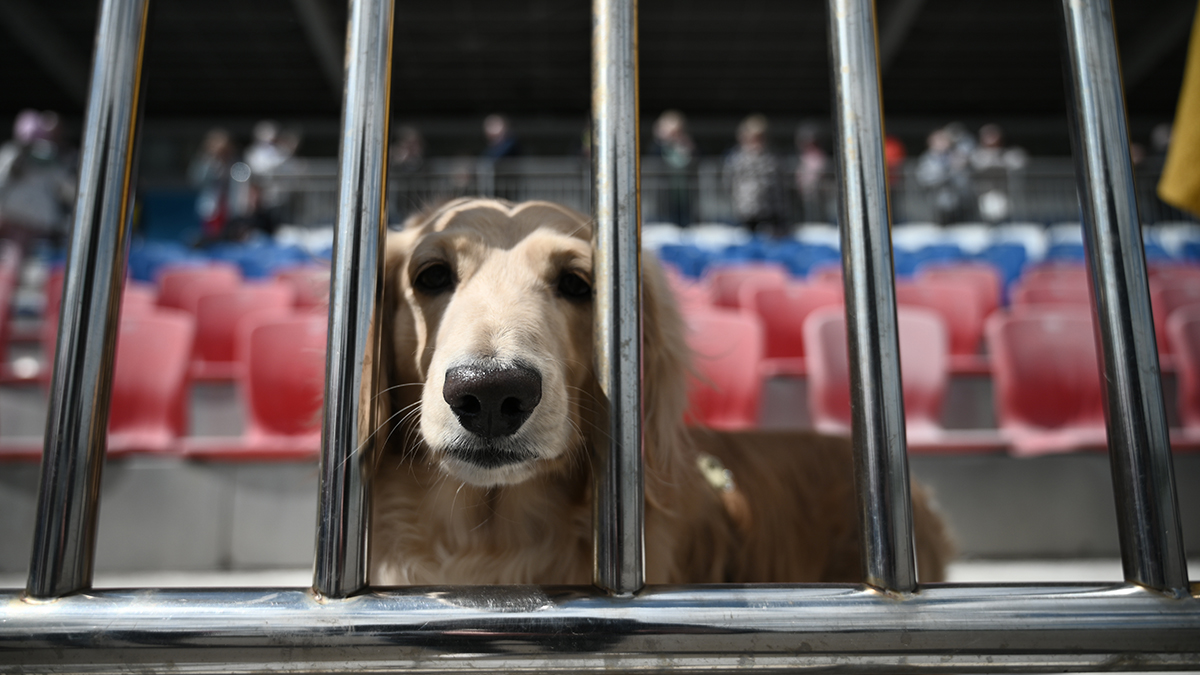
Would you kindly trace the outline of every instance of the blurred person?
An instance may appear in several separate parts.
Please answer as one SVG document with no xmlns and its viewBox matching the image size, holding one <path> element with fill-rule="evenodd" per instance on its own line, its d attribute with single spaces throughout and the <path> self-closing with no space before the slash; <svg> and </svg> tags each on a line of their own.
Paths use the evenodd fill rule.
<svg viewBox="0 0 1200 675">
<path fill-rule="evenodd" d="M 416 127 L 409 125 L 400 125 L 393 135 L 393 141 L 390 151 L 389 161 L 393 169 L 406 174 L 414 173 L 422 168 L 424 164 L 424 139 Z"/>
<path fill-rule="evenodd" d="M 263 120 L 256 124 L 253 131 L 253 141 L 244 154 L 243 164 L 249 168 L 250 206 L 250 218 L 235 223 L 235 238 L 242 238 L 250 234 L 250 230 L 258 230 L 268 235 L 273 235 L 283 219 L 287 196 L 273 176 L 292 159 L 301 142 L 301 132 L 296 129 L 283 130 L 275 120 Z M 234 173 L 234 179 L 239 180 L 240 171 Z"/>
<path fill-rule="evenodd" d="M 389 222 L 397 223 L 402 222 L 411 213 L 421 208 L 431 197 L 423 176 L 425 147 L 423 138 L 416 126 L 402 125 L 395 129 L 389 155 L 389 162 L 391 169 L 389 180 L 392 184 L 391 197 L 388 201 L 389 215 Z"/>
<path fill-rule="evenodd" d="M 1007 219 L 1011 213 L 1011 207 L 1008 185 L 1010 172 L 1023 169 L 1027 162 L 1027 156 L 1023 148 L 1005 148 L 1002 128 L 995 124 L 986 124 L 979 129 L 978 142 L 969 155 L 969 160 L 973 176 L 973 182 L 978 195 L 977 199 L 979 215 L 989 222 L 996 223 Z"/>
<path fill-rule="evenodd" d="M 884 140 L 884 155 L 888 186 L 894 185 L 899 178 L 902 171 L 904 162 L 907 158 L 907 150 L 903 142 L 897 137 L 890 134 L 886 134 Z"/>
<path fill-rule="evenodd" d="M 217 240 L 222 238 L 231 215 L 231 198 L 233 189 L 231 171 L 236 155 L 236 150 L 231 136 L 227 130 L 215 127 L 207 133 L 199 151 L 189 166 L 188 172 L 189 182 L 199 190 L 195 209 L 201 221 L 202 236 L 203 240 Z"/>
<path fill-rule="evenodd" d="M 666 182 L 662 196 L 665 207 L 663 217 L 669 222 L 682 226 L 690 225 L 692 221 L 691 194 L 691 179 L 695 158 L 695 145 L 687 130 L 686 119 L 683 114 L 676 110 L 667 110 L 662 113 L 656 121 L 653 128 L 654 142 L 654 151 L 662 160 L 666 167 Z"/>
<path fill-rule="evenodd" d="M 516 135 L 512 132 L 510 124 L 507 118 L 499 114 L 491 114 L 484 119 L 483 127 L 486 143 L 486 147 L 483 154 L 484 158 L 494 160 L 520 155 L 520 148 Z"/>
<path fill-rule="evenodd" d="M 829 172 L 829 157 L 817 142 L 818 132 L 813 124 L 801 124 L 797 129 L 795 139 L 798 157 L 795 173 L 795 182 L 797 191 L 801 197 L 802 217 L 806 222 L 826 222 L 824 190 L 822 184 L 824 178 Z"/>
<path fill-rule="evenodd" d="M 781 216 L 778 162 L 768 149 L 767 135 L 769 128 L 767 118 L 759 113 L 745 117 L 736 130 L 737 144 L 728 155 L 724 164 L 724 179 L 730 189 L 734 216 L 740 224 L 753 232 L 765 232 L 775 236 L 783 236 L 785 229 Z"/>
<path fill-rule="evenodd" d="M 927 150 L 919 157 L 916 172 L 916 181 L 927 193 L 933 206 L 935 220 L 941 224 L 969 220 L 974 209 L 971 203 L 971 183 L 969 169 L 969 149 L 973 144 L 964 140 L 961 125 L 951 125 L 932 131 L 927 138 Z"/>
<path fill-rule="evenodd" d="M 57 248 L 65 244 L 76 191 L 75 155 L 61 143 L 59 118 L 56 112 L 27 109 L 20 112 L 15 120 L 12 139 L 0 147 L 0 235 L 13 240 L 24 249 L 34 240 L 45 240 Z"/>
</svg>

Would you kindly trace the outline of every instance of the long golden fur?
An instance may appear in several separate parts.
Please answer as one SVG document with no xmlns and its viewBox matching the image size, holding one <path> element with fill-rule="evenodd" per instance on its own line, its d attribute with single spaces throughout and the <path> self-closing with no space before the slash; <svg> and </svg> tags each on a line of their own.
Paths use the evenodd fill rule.
<svg viewBox="0 0 1200 675">
<path fill-rule="evenodd" d="M 415 217 L 387 239 L 385 303 L 380 324 L 380 433 L 386 435 L 373 484 L 371 580 L 373 584 L 586 584 L 591 582 L 592 453 L 606 441 L 603 397 L 592 368 L 591 225 L 584 216 L 552 203 L 462 199 Z M 851 453 L 846 439 L 792 432 L 723 433 L 684 426 L 688 361 L 683 323 L 659 269 L 646 259 L 643 285 L 644 327 L 645 558 L 647 583 L 861 581 Z M 456 393 L 462 370 L 538 372 L 541 402 L 507 409 L 517 418 L 528 415 L 515 431 L 472 433 L 463 424 L 480 424 Z M 913 489 L 919 575 L 923 582 L 942 579 L 951 548 L 942 524 L 918 486 Z M 751 511 L 748 525 L 738 525 L 695 464 L 700 451 L 715 456 L 730 470 Z"/>
</svg>

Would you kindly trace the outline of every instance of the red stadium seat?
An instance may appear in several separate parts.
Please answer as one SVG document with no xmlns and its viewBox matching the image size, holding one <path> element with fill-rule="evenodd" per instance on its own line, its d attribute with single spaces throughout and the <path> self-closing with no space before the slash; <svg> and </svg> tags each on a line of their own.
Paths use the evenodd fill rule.
<svg viewBox="0 0 1200 675">
<path fill-rule="evenodd" d="M 1191 304 L 1175 310 L 1167 321 L 1166 331 L 1177 365 L 1179 411 L 1183 426 L 1193 432 L 1200 432 L 1200 304 Z"/>
<path fill-rule="evenodd" d="M 916 277 L 918 281 L 937 281 L 970 286 L 975 289 L 979 297 L 982 318 L 986 319 L 992 312 L 1000 307 L 1003 283 L 999 272 L 992 264 L 963 262 L 961 263 L 941 263 L 919 268 Z"/>
<path fill-rule="evenodd" d="M 214 291 L 201 294 L 195 299 L 196 335 L 193 363 L 193 378 L 206 380 L 231 379 L 236 376 L 238 365 L 235 349 L 238 321 L 250 313 L 262 310 L 273 310 L 281 316 L 289 315 L 293 311 L 295 293 L 291 286 L 280 282 L 273 282 L 265 284 L 249 284 L 231 291 Z"/>
<path fill-rule="evenodd" d="M 906 426 L 909 441 L 930 439 L 937 436 L 941 429 L 941 406 L 948 379 L 948 338 L 944 324 L 936 313 L 922 308 L 899 307 L 897 313 Z M 804 330 L 808 354 L 809 404 L 815 426 L 821 431 L 848 434 L 851 424 L 850 370 L 845 316 L 842 308 L 826 307 L 814 311 L 805 322 Z"/>
<path fill-rule="evenodd" d="M 911 282 L 896 281 L 896 296 L 898 305 L 920 307 L 934 311 L 941 317 L 949 332 L 949 343 L 950 353 L 956 355 L 973 355 L 978 353 L 983 333 L 984 309 L 980 303 L 981 296 L 977 288 L 968 284 L 936 280 L 926 278 Z"/>
<path fill-rule="evenodd" d="M 321 440 L 321 415 L 323 402 L 328 321 L 324 314 L 312 312 L 281 317 L 270 311 L 260 311 L 246 316 L 239 327 L 239 353 L 243 355 L 245 366 L 239 373 L 238 381 L 246 407 L 246 431 L 241 437 L 227 438 L 218 437 L 189 439 L 185 450 L 188 457 L 210 459 L 233 459 L 247 461 L 270 459 L 309 459 L 318 456 Z"/>
<path fill-rule="evenodd" d="M 1160 355 L 1174 354 L 1172 343 L 1167 336 L 1167 326 L 1169 319 L 1177 309 L 1200 302 L 1200 278 L 1184 277 L 1169 281 L 1164 279 L 1151 287 L 1151 294 L 1153 317 L 1158 347 Z"/>
<path fill-rule="evenodd" d="M 761 287 L 772 286 L 781 287 L 787 284 L 789 278 L 786 270 L 782 265 L 767 263 L 756 263 L 715 268 L 705 276 L 710 290 L 713 306 L 739 309 L 741 300 L 740 290 L 743 285 L 751 282 Z"/>
<path fill-rule="evenodd" d="M 190 294 L 195 295 L 197 291 L 188 291 L 194 287 L 205 291 L 232 290 L 238 287 L 242 282 L 241 269 L 230 263 L 215 262 L 206 265 L 198 266 L 193 265 L 164 267 L 161 271 L 158 280 L 158 305 L 166 307 L 189 310 L 185 298 Z"/>
<path fill-rule="evenodd" d="M 169 310 L 124 315 L 120 323 L 113 376 L 108 435 L 108 452 L 113 455 L 144 452 L 170 452 L 177 449 L 179 439 L 186 433 L 188 376 L 194 329 L 194 320 L 184 313 Z"/>
<path fill-rule="evenodd" d="M 685 316 L 688 327 L 688 342 L 693 354 L 693 364 L 698 376 L 692 379 L 689 392 L 690 406 L 688 415 L 689 423 L 723 429 L 742 429 L 756 427 L 761 384 L 759 369 L 763 353 L 763 329 L 757 317 L 747 313 L 712 309 L 689 312 Z"/>
<path fill-rule="evenodd" d="M 1088 271 L 1086 265 L 1069 263 L 1051 263 L 1033 267 L 1025 271 L 1019 281 L 1020 285 L 1029 286 L 1054 285 L 1076 285 L 1087 286 L 1087 279 Z"/>
<path fill-rule="evenodd" d="M 805 319 L 815 310 L 827 306 L 841 306 L 843 301 L 843 291 L 841 287 L 831 283 L 819 284 L 790 283 L 784 286 L 765 287 L 751 286 L 743 290 L 751 295 L 742 305 L 754 310 L 763 322 L 766 338 L 765 356 L 769 359 L 790 358 L 801 358 L 805 356 L 803 327 Z"/>
<path fill-rule="evenodd" d="M 307 265 L 280 270 L 275 276 L 276 280 L 290 284 L 294 288 L 296 299 L 296 305 L 298 309 L 314 309 L 327 307 L 329 302 L 331 272 L 328 266 Z"/>
<path fill-rule="evenodd" d="M 1059 283 L 1051 282 L 1040 282 L 1032 284 L 1026 284 L 1023 280 L 1012 293 L 1012 302 L 1013 306 L 1036 305 L 1069 305 L 1090 306 L 1092 298 L 1089 288 L 1086 283 L 1064 282 Z"/>
<path fill-rule="evenodd" d="M 1032 307 L 994 314 L 988 321 L 986 332 L 993 363 L 993 384 L 997 418 L 1001 431 L 1009 438 L 1014 454 L 1029 455 L 1106 446 L 1106 437 L 1100 376 L 1093 325 L 1089 309 L 1058 306 Z"/>
<path fill-rule="evenodd" d="M 711 301 L 708 290 L 704 285 L 691 282 L 677 273 L 667 273 L 668 282 L 680 311 L 686 312 L 695 309 L 702 309 L 711 307 Z M 671 270 L 670 266 L 664 269 Z"/>
</svg>

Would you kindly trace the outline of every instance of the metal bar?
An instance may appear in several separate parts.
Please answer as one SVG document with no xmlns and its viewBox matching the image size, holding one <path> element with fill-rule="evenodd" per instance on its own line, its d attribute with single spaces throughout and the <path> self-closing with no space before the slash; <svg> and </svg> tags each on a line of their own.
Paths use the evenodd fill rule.
<svg viewBox="0 0 1200 675">
<path fill-rule="evenodd" d="M 637 0 L 593 0 L 593 200 L 596 225 L 593 235 L 596 300 L 594 330 L 598 377 L 609 404 L 610 447 L 600 449 L 596 472 L 593 559 L 595 584 L 611 593 L 633 594 L 644 585 L 644 491 L 642 457 L 640 273 L 641 268 L 637 67 Z"/>
<path fill-rule="evenodd" d="M 190 673 L 444 671 L 506 672 L 679 670 L 685 672 L 798 671 L 805 668 L 831 672 L 1031 672 L 1129 670 L 1195 670 L 1200 667 L 1200 598 L 1173 599 L 1137 586 L 1066 584 L 1042 586 L 932 586 L 900 600 L 861 586 L 840 585 L 647 588 L 635 598 L 616 598 L 590 588 L 495 587 L 411 588 L 364 594 L 346 602 L 322 602 L 302 589 L 101 591 L 48 604 L 23 603 L 15 593 L 0 593 L 0 669 L 24 672 L 186 672 Z"/>
<path fill-rule="evenodd" d="M 1167 423 L 1163 404 L 1144 253 L 1134 187 L 1120 71 L 1109 0 L 1063 0 L 1067 51 L 1065 61 L 1069 89 L 1070 119 L 1078 185 L 1085 222 L 1085 237 L 1102 364 L 1108 434 L 1125 579 L 1162 591 L 1187 592 L 1187 572 L 1177 506 Z"/>
<path fill-rule="evenodd" d="M 387 223 L 386 196 L 388 134 L 394 0 L 352 0 L 348 22 L 347 73 L 343 105 L 339 192 L 332 271 L 324 420 L 321 457 L 314 590 L 325 597 L 342 598 L 364 589 L 367 583 L 367 534 L 369 515 L 369 491 L 368 474 L 377 423 L 373 401 L 377 385 L 371 355 L 378 351 L 378 337 L 371 330 L 381 306 L 382 250 Z"/>
<path fill-rule="evenodd" d="M 840 198 L 839 207 L 851 377 L 852 433 L 854 442 L 867 584 L 888 590 L 908 593 L 916 588 L 916 571 L 912 533 L 912 520 L 893 275 L 883 145 L 883 127 L 873 2 L 869 0 L 829 0 L 829 31 L 835 101 Z"/>
<path fill-rule="evenodd" d="M 109 402 L 121 294 L 132 212 L 133 164 L 140 112 L 141 67 L 148 3 L 144 0 L 103 0 L 100 10 L 84 128 L 77 199 L 73 220 L 50 397 L 34 542 L 27 591 L 30 597 L 44 599 L 62 596 L 91 586 L 101 473 L 106 449 Z"/>
</svg>

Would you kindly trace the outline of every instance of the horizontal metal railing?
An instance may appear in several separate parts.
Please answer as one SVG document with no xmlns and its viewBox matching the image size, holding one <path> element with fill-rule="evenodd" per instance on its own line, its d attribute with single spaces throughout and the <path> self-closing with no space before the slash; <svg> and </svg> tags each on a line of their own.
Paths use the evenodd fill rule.
<svg viewBox="0 0 1200 675">
<path fill-rule="evenodd" d="M 485 194 L 514 200 L 545 199 L 587 212 L 590 203 L 591 177 L 589 160 L 579 157 L 530 156 L 497 161 L 439 157 L 426 159 L 419 170 L 393 172 L 389 179 L 389 207 L 392 223 L 427 205 L 447 198 Z M 1032 157 L 1019 169 L 1010 169 L 967 183 L 964 193 L 954 195 L 962 207 L 946 214 L 938 210 L 939 189 L 922 183 L 917 177 L 919 159 L 908 159 L 890 175 L 889 191 L 894 222 L 987 221 L 977 206 L 982 194 L 996 190 L 1006 198 L 998 221 L 1054 223 L 1079 220 L 1081 211 L 1073 165 L 1070 157 Z M 735 222 L 729 188 L 724 179 L 723 158 L 701 157 L 684 173 L 673 172 L 657 156 L 641 157 L 642 214 L 645 222 Z M 261 179 L 282 199 L 284 218 L 290 223 L 304 226 L 329 225 L 335 220 L 339 167 L 334 159 L 302 158 Z M 794 187 L 794 158 L 780 157 L 780 212 L 785 223 L 835 221 L 838 184 L 832 166 L 821 173 L 810 193 L 802 194 Z M 1154 193 L 1162 167 L 1149 161 L 1136 169 L 1136 187 L 1144 224 L 1195 219 L 1161 202 Z"/>
<path fill-rule="evenodd" d="M 896 341 L 873 5 L 869 0 L 828 0 L 838 136 L 839 191 L 853 378 L 854 435 L 866 573 L 863 585 L 770 585 L 643 588 L 640 440 L 639 296 L 636 3 L 632 0 L 596 0 L 594 30 L 595 199 L 598 295 L 597 368 L 612 408 L 612 444 L 598 461 L 594 587 L 523 587 L 365 588 L 368 476 L 362 460 L 373 426 L 359 394 L 374 387 L 365 360 L 371 349 L 370 320 L 378 308 L 379 255 L 384 221 L 391 0 L 352 0 L 339 195 L 316 569 L 312 589 L 90 591 L 96 507 L 104 448 L 103 399 L 108 385 L 127 225 L 145 0 L 103 0 L 88 114 L 81 202 L 72 241 L 33 559 L 26 593 L 0 592 L 0 672 L 300 672 L 496 670 L 576 671 L 677 669 L 683 672 L 757 670 L 1015 672 L 1200 669 L 1200 599 L 1186 577 L 1158 379 L 1110 8 L 1098 0 L 1063 0 L 1075 147 L 1106 380 L 1107 413 L 1126 582 L 1112 585 L 916 585 Z"/>
</svg>

